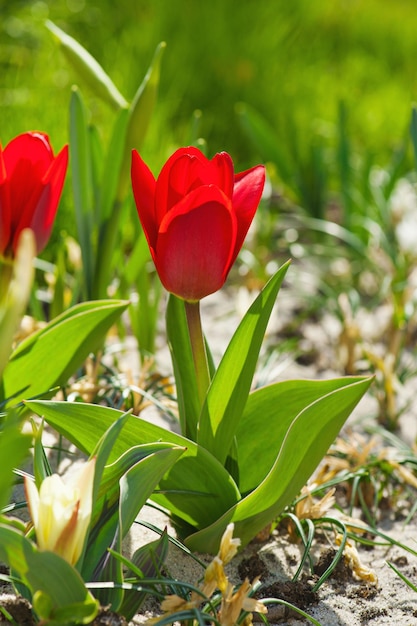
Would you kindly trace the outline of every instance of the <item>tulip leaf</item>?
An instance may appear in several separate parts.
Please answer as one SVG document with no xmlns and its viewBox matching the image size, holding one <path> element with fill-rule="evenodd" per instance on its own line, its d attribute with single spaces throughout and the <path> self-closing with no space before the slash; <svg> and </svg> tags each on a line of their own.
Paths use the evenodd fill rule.
<svg viewBox="0 0 417 626">
<path fill-rule="evenodd" d="M 211 452 L 221 463 L 225 463 L 227 458 L 231 451 L 237 428 L 247 400 L 260 351 L 269 319 L 284 277 L 289 266 L 287 261 L 268 282 L 248 310 L 234 334 L 218 367 L 208 391 L 199 422 L 197 442 Z"/>
<path fill-rule="evenodd" d="M 101 98 L 115 109 L 124 108 L 128 106 L 126 101 L 105 71 L 92 55 L 78 42 L 49 20 L 47 20 L 45 25 L 55 37 L 59 43 L 62 51 L 67 60 L 73 67 L 78 74 L 90 87 L 95 95 Z"/>
<path fill-rule="evenodd" d="M 154 489 L 169 469 L 180 457 L 186 448 L 175 447 L 171 446 L 161 449 L 147 456 L 129 469 L 120 479 L 120 509 L 121 537 L 124 538 L 135 520 L 139 511 L 151 495 Z"/>
<path fill-rule="evenodd" d="M 258 389 L 250 394 L 236 435 L 239 461 L 239 489 L 242 494 L 247 494 L 258 486 L 264 479 L 272 467 L 288 431 L 293 421 L 303 409 L 326 395 L 362 379 L 342 377 L 328 380 L 289 380 L 280 382 Z"/>
<path fill-rule="evenodd" d="M 119 524 L 121 528 L 121 540 L 125 536 L 140 509 L 151 495 L 161 478 L 183 452 L 184 448 L 161 442 L 156 442 L 132 447 L 121 455 L 113 464 L 105 468 L 98 495 L 94 505 L 90 534 L 82 570 L 84 578 L 90 579 L 100 559 L 108 548 L 113 543 Z M 131 472 L 137 475 L 135 489 L 130 491 L 128 501 L 124 502 L 126 498 L 122 487 L 127 479 Z"/>
<path fill-rule="evenodd" d="M 119 113 L 114 124 L 107 153 L 104 162 L 103 173 L 101 189 L 99 222 L 102 230 L 104 224 L 111 218 L 113 205 L 116 200 L 116 195 L 120 174 L 126 139 L 126 132 L 128 121 L 128 109 L 122 109 Z"/>
<path fill-rule="evenodd" d="M 146 134 L 150 124 L 156 101 L 160 75 L 160 66 L 163 52 L 166 46 L 166 42 L 160 42 L 156 47 L 152 61 L 143 80 L 139 86 L 129 108 L 129 116 L 122 164 L 120 174 L 119 185 L 117 195 L 118 202 L 122 202 L 125 198 L 130 179 L 131 153 L 133 149 L 141 150 Z"/>
<path fill-rule="evenodd" d="M 117 237 L 120 231 L 119 225 L 122 213 L 122 199 L 117 198 L 118 188 L 126 139 L 126 134 L 128 119 L 128 109 L 122 109 L 116 119 L 105 159 L 101 184 L 98 193 L 98 213 L 97 217 L 98 229 L 98 235 L 93 293 L 94 298 L 105 297 L 108 286 L 111 281 L 111 273 L 115 263 L 114 254 L 116 246 Z"/>
<path fill-rule="evenodd" d="M 93 290 L 93 280 L 95 267 L 94 246 L 95 237 L 93 236 L 95 228 L 94 209 L 93 168 L 91 137 L 87 121 L 87 114 L 84 103 L 78 89 L 73 87 L 70 104 L 70 152 L 72 171 L 72 181 L 78 240 L 80 245 L 83 265 L 83 272 L 85 283 L 85 297 L 92 298 Z"/>
<path fill-rule="evenodd" d="M 21 342 L 11 356 L 3 376 L 3 391 L 5 399 L 12 398 L 14 402 L 37 395 L 45 394 L 54 386 L 65 384 L 70 376 L 81 366 L 89 354 L 99 348 L 103 343 L 106 333 L 128 306 L 128 302 L 116 300 L 106 300 L 78 304 L 51 321 L 48 325 Z"/>
<path fill-rule="evenodd" d="M 335 383 L 335 389 L 318 398 L 305 406 L 294 418 L 287 431 L 280 447 L 276 452 L 276 459 L 270 471 L 261 483 L 251 492 L 221 516 L 217 521 L 206 528 L 189 536 L 185 543 L 192 550 L 214 553 L 217 549 L 222 535 L 228 523 L 235 522 L 235 535 L 240 538 L 244 546 L 271 521 L 278 517 L 291 502 L 306 482 L 334 440 L 348 416 L 369 387 L 373 378 L 344 378 L 345 385 L 340 388 L 340 378 Z M 257 407 L 263 418 L 263 428 L 271 435 L 271 424 L 277 411 L 282 393 L 279 384 L 270 386 L 261 405 Z"/>
<path fill-rule="evenodd" d="M 107 479 L 102 489 L 105 495 L 102 499 L 102 514 L 92 528 L 91 540 L 86 552 L 83 568 L 83 577 L 89 580 L 96 579 L 94 574 L 100 562 L 99 580 L 110 580 L 121 583 L 123 579 L 121 563 L 111 554 L 105 554 L 109 548 L 121 553 L 123 540 L 136 518 L 140 510 L 164 475 L 183 452 L 184 448 L 175 447 L 169 444 L 155 443 L 136 447 L 127 451 L 112 467 L 112 480 Z M 96 594 L 102 604 L 111 604 L 112 610 L 118 611 L 123 598 L 123 591 L 119 589 L 110 589 L 106 588 L 101 590 Z M 140 459 L 134 464 L 135 458 Z M 128 466 L 125 470 L 126 461 Z"/>
<path fill-rule="evenodd" d="M 37 604 L 35 610 L 47 611 L 47 614 L 40 614 L 40 617 L 59 623 L 60 615 L 73 611 L 72 621 L 84 624 L 90 623 L 97 613 L 98 603 L 86 588 L 81 577 L 73 567 L 57 554 L 47 551 L 38 551 L 35 545 L 21 533 L 7 524 L 0 524 L 0 559 L 8 564 L 24 585 L 28 588 Z M 65 624 L 65 619 L 60 622 Z"/>
<path fill-rule="evenodd" d="M 0 510 L 7 505 L 9 496 L 15 481 L 15 478 L 13 470 L 19 466 L 27 456 L 31 442 L 31 436 L 28 434 L 23 434 L 21 430 L 21 422 L 15 413 L 11 412 L 2 420 L 0 427 L 0 457 L 1 461 L 0 484 Z"/>
<path fill-rule="evenodd" d="M 131 416 L 116 441 L 109 458 L 109 462 L 115 461 L 119 456 L 131 448 L 134 442 L 140 444 L 164 441 L 187 449 L 160 482 L 158 491 L 151 498 L 188 523 L 201 528 L 212 522 L 241 498 L 235 483 L 224 467 L 205 449 L 188 439 L 135 416 Z M 44 417 L 46 421 L 81 450 L 89 454 L 95 449 L 98 441 L 110 425 L 122 415 L 121 411 L 96 405 L 76 403 L 33 400 L 25 403 L 34 412 Z"/>
</svg>

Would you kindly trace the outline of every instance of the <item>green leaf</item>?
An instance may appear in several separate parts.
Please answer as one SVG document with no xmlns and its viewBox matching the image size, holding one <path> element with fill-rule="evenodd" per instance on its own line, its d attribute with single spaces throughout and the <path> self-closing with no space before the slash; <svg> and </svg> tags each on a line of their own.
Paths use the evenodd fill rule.
<svg viewBox="0 0 417 626">
<path fill-rule="evenodd" d="M 186 448 L 174 447 L 170 446 L 165 449 L 161 449 L 149 455 L 137 463 L 126 472 L 120 480 L 120 505 L 121 535 L 123 539 L 135 520 L 139 511 L 151 495 L 157 485 L 162 479 L 165 474 L 184 452 Z"/>
<path fill-rule="evenodd" d="M 10 494 L 14 484 L 15 478 L 13 470 L 19 466 L 27 456 L 31 440 L 31 435 L 21 433 L 21 423 L 16 414 L 11 412 L 5 418 L 1 425 L 0 434 L 0 457 L 1 461 L 0 484 L 0 510 L 8 504 Z"/>
<path fill-rule="evenodd" d="M 52 471 L 42 441 L 44 422 L 42 422 L 38 428 L 34 420 L 32 420 L 32 427 L 34 443 L 33 450 L 33 468 L 35 481 L 38 491 L 44 479 L 52 474 Z"/>
<path fill-rule="evenodd" d="M 91 298 L 93 293 L 94 260 L 94 204 L 93 171 L 92 151 L 91 140 L 87 119 L 87 113 L 78 88 L 73 88 L 70 103 L 70 152 L 72 175 L 72 182 L 78 238 L 81 250 L 83 265 L 83 273 L 85 284 L 85 298 Z"/>
<path fill-rule="evenodd" d="M 118 235 L 120 231 L 120 221 L 122 214 L 122 201 L 117 196 L 117 192 L 124 153 L 128 120 L 128 111 L 124 108 L 119 114 L 114 125 L 110 143 L 106 155 L 103 171 L 103 176 L 99 192 L 98 223 L 98 240 L 93 293 L 94 297 L 105 297 L 111 280 L 111 275 L 114 264 L 114 253 Z"/>
<path fill-rule="evenodd" d="M 355 379 L 343 377 L 329 380 L 291 380 L 279 382 L 259 389 L 250 394 L 237 433 L 237 441 L 239 464 L 239 489 L 242 494 L 246 494 L 256 488 L 264 479 L 272 467 L 288 431 L 293 421 L 305 408 L 325 395 L 354 382 Z"/>
<path fill-rule="evenodd" d="M 128 302 L 106 300 L 78 304 L 53 320 L 45 327 L 21 342 L 11 356 L 3 375 L 4 398 L 13 398 L 14 402 L 37 395 L 44 394 L 54 386 L 65 384 L 70 376 L 82 365 L 88 355 L 98 349 L 103 343 L 105 336 L 109 329 L 128 306 Z"/>
<path fill-rule="evenodd" d="M 113 545 L 114 539 L 120 525 L 121 540 L 125 536 L 139 511 L 151 495 L 161 478 L 185 450 L 168 443 L 156 442 L 134 446 L 126 451 L 113 463 L 105 468 L 97 497 L 95 501 L 86 555 L 82 570 L 84 578 L 90 579 L 99 561 L 108 548 Z M 132 489 L 130 476 L 135 476 L 136 483 Z"/>
<path fill-rule="evenodd" d="M 126 138 L 126 133 L 129 116 L 128 110 L 124 109 L 119 112 L 114 125 L 111 138 L 104 162 L 103 175 L 101 187 L 101 194 L 99 222 L 103 224 L 111 217 L 113 204 L 116 200 L 116 194 L 122 163 Z"/>
<path fill-rule="evenodd" d="M 107 504 L 107 496 L 104 504 L 105 524 L 102 532 L 101 518 L 96 524 L 97 532 L 87 552 L 85 565 L 91 568 L 83 570 L 84 578 L 92 579 L 88 572 L 93 572 L 99 560 L 104 564 L 97 580 L 111 580 L 120 584 L 123 580 L 122 566 L 120 561 L 109 553 L 102 561 L 103 552 L 102 548 L 115 550 L 121 553 L 123 540 L 136 518 L 140 510 L 150 496 L 160 480 L 185 449 L 162 443 L 140 446 L 136 447 L 136 452 L 140 451 L 143 458 L 124 472 L 116 484 L 114 480 L 107 490 L 108 498 L 112 499 L 112 491 L 116 495 L 118 503 L 111 520 L 106 519 L 106 512 L 114 510 L 111 503 Z M 122 589 L 101 589 L 98 597 L 102 604 L 111 604 L 113 610 L 118 611 L 124 594 Z M 125 453 L 124 457 L 132 456 L 133 449 Z M 149 453 L 153 448 L 158 450 L 145 456 L 145 451 Z"/>
<path fill-rule="evenodd" d="M 5 524 L 0 524 L 0 559 L 5 562 L 18 574 L 22 581 L 31 592 L 37 605 L 34 609 L 42 611 L 39 617 L 64 624 L 68 622 L 68 617 L 71 613 L 71 623 L 87 624 L 92 621 L 97 613 L 98 604 L 86 588 L 79 574 L 72 566 L 59 556 L 49 551 L 38 551 L 33 543 L 22 534 Z"/>
<path fill-rule="evenodd" d="M 119 185 L 117 195 L 118 202 L 122 202 L 125 197 L 130 181 L 130 176 L 131 154 L 132 149 L 141 150 L 148 129 L 150 124 L 157 97 L 160 74 L 160 66 L 163 52 L 166 46 L 166 42 L 160 42 L 156 48 L 152 61 L 144 78 L 137 91 L 129 108 L 129 117 L 122 165 L 120 173 Z"/>
<path fill-rule="evenodd" d="M 199 422 L 197 441 L 202 446 L 211 452 L 223 464 L 231 450 L 234 437 L 250 390 L 255 369 L 269 319 L 280 288 L 289 265 L 287 261 L 268 282 L 262 290 L 245 315 L 234 334 L 218 367 L 209 389 Z"/>
<path fill-rule="evenodd" d="M 293 500 L 325 454 L 351 412 L 368 388 L 373 379 L 367 378 L 345 378 L 345 386 L 339 387 L 341 379 L 337 379 L 334 390 L 306 405 L 293 420 L 277 453 L 276 459 L 270 471 L 258 487 L 227 511 L 215 523 L 200 531 L 189 536 L 186 540 L 186 544 L 191 550 L 215 553 L 227 524 L 231 522 L 235 524 L 235 536 L 241 538 L 243 547 L 270 522 L 278 516 Z M 264 420 L 264 429 L 272 433 L 271 419 L 278 408 L 272 392 L 260 406 Z M 278 389 L 277 398 L 280 393 L 279 387 L 273 384 L 272 389 Z"/>
<path fill-rule="evenodd" d="M 92 90 L 95 96 L 99 97 L 116 109 L 123 108 L 127 108 L 128 104 L 116 87 L 110 78 L 101 66 L 83 46 L 74 39 L 59 28 L 52 21 L 46 20 L 45 25 L 55 37 L 59 43 L 62 51 L 67 60 L 73 67 L 78 74 L 89 86 Z"/>
<path fill-rule="evenodd" d="M 109 459 L 110 463 L 131 448 L 134 443 L 140 444 L 159 442 L 167 442 L 187 449 L 159 483 L 159 491 L 153 494 L 152 499 L 168 509 L 188 523 L 201 528 L 212 522 L 239 499 L 240 495 L 233 480 L 223 466 L 206 450 L 192 441 L 175 433 L 166 430 L 138 417 L 131 416 L 116 441 Z M 120 411 L 96 405 L 64 402 L 51 402 L 34 400 L 25 403 L 31 410 L 44 417 L 46 421 L 88 455 L 94 449 L 100 437 L 115 420 L 122 415 Z"/>
</svg>

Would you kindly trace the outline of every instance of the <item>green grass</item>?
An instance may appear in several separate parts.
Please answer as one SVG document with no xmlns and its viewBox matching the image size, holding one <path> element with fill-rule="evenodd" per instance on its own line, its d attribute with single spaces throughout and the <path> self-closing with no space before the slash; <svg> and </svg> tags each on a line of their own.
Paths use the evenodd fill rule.
<svg viewBox="0 0 417 626">
<path fill-rule="evenodd" d="M 68 139 L 68 108 L 70 88 L 77 78 L 61 56 L 43 22 L 49 18 L 81 42 L 102 64 L 126 98 L 132 97 L 147 68 L 156 45 L 163 39 L 167 42 L 162 68 L 159 103 L 143 154 L 156 172 L 173 148 L 190 142 L 192 113 L 198 108 L 203 112 L 199 133 L 207 139 L 209 155 L 219 150 L 230 151 L 239 169 L 252 165 L 261 158 L 241 129 L 235 110 L 237 102 L 248 103 L 262 114 L 275 130 L 285 152 L 295 142 L 305 154 L 314 138 L 336 143 L 338 106 L 341 99 L 347 106 L 350 141 L 365 155 L 376 154 L 382 166 L 392 150 L 404 137 L 409 122 L 411 102 L 416 98 L 417 15 L 413 0 L 322 0 L 315 2 L 308 0 L 244 0 L 211 0 L 205 3 L 194 0 L 118 0 L 117 7 L 109 0 L 9 0 L 3 5 L 0 26 L 0 137 L 3 144 L 23 130 L 40 129 L 49 133 L 55 149 L 59 149 Z M 99 125 L 102 135 L 107 139 L 113 119 L 112 113 L 81 84 L 89 100 L 93 121 Z M 58 217 L 57 228 L 72 227 L 71 220 Z M 66 193 L 62 212 L 67 216 L 72 202 Z"/>
</svg>

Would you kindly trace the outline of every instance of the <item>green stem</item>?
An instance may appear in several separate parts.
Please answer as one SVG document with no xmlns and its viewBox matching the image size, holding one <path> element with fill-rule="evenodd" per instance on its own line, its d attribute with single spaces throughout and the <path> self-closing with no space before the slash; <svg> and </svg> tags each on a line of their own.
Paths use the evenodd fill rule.
<svg viewBox="0 0 417 626">
<path fill-rule="evenodd" d="M 202 408 L 210 382 L 210 377 L 204 337 L 202 329 L 200 311 L 200 301 L 193 302 L 185 301 L 185 309 L 194 362 L 200 404 Z"/>
</svg>

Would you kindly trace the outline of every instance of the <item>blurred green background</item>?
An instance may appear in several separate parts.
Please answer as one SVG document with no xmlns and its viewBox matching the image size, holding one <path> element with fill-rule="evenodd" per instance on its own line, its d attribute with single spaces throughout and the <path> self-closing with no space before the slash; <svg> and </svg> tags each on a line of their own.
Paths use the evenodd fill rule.
<svg viewBox="0 0 417 626">
<path fill-rule="evenodd" d="M 239 170 L 265 158 L 244 133 L 235 106 L 242 101 L 257 110 L 273 128 L 283 154 L 294 145 L 303 153 L 318 139 L 330 146 L 337 140 L 337 117 L 340 100 L 346 104 L 348 136 L 355 148 L 365 154 L 376 154 L 381 165 L 408 133 L 411 102 L 417 98 L 417 8 L 414 0 L 161 0 L 0 0 L 0 137 L 3 145 L 19 132 L 35 128 L 48 132 L 56 151 L 68 140 L 68 108 L 71 84 L 78 82 L 43 23 L 49 18 L 89 50 L 103 66 L 126 98 L 132 98 L 146 71 L 158 41 L 166 41 L 157 108 L 143 153 L 156 172 L 172 150 L 190 142 L 193 112 L 198 108 L 202 113 L 199 132 L 207 141 L 209 155 L 223 149 L 231 153 Z M 109 134 L 115 115 L 84 86 L 79 84 L 104 138 Z"/>
</svg>

